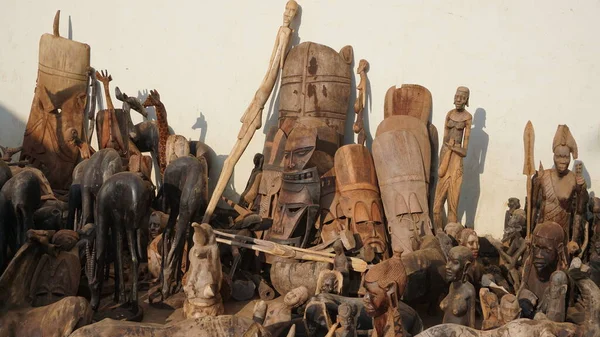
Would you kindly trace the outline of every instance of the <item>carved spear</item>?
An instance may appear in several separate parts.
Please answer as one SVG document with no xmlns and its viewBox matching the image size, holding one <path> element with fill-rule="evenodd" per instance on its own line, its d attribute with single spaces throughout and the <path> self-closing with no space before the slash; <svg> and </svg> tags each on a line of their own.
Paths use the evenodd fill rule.
<svg viewBox="0 0 600 337">
<path fill-rule="evenodd" d="M 523 137 L 524 143 L 524 161 L 523 174 L 527 176 L 527 182 L 526 186 L 527 190 L 527 238 L 531 237 L 530 236 L 531 230 L 531 213 L 533 200 L 532 199 L 532 177 L 535 173 L 534 154 L 534 146 L 535 136 L 533 126 L 531 122 L 532 121 L 528 121 L 525 128 Z"/>
</svg>

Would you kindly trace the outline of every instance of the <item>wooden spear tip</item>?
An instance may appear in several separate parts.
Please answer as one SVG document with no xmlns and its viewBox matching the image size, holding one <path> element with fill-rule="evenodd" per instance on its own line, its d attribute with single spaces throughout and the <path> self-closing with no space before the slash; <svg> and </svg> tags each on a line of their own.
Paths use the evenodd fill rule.
<svg viewBox="0 0 600 337">
<path fill-rule="evenodd" d="M 60 10 L 57 10 L 57 11 L 54 18 L 53 27 L 53 35 L 58 37 L 60 36 L 59 31 L 60 12 Z"/>
</svg>

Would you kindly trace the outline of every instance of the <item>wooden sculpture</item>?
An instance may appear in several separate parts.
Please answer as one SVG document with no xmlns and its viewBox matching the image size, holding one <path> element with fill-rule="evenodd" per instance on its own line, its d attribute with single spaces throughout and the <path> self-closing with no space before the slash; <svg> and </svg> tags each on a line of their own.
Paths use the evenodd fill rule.
<svg viewBox="0 0 600 337">
<path fill-rule="evenodd" d="M 422 236 L 432 234 L 432 229 L 429 213 L 429 186 L 432 157 L 431 153 L 433 145 L 431 136 L 433 132 L 428 121 L 431 111 L 431 93 L 424 87 L 417 85 L 404 85 L 400 88 L 391 87 L 386 95 L 384 119 L 377 128 L 376 136 L 373 142 L 373 157 L 391 239 L 392 249 L 402 248 L 406 253 L 415 250 L 419 245 Z"/>
<path fill-rule="evenodd" d="M 523 174 L 527 176 L 527 181 L 526 185 L 527 193 L 527 218 L 526 237 L 529 238 L 530 237 L 532 216 L 531 217 L 532 205 L 532 196 L 533 190 L 532 181 L 532 177 L 535 173 L 534 150 L 534 146 L 535 136 L 533 126 L 530 120 L 526 125 L 523 138 L 524 142 L 524 161 Z"/>
<path fill-rule="evenodd" d="M 457 222 L 457 212 L 463 173 L 463 158 L 466 157 L 468 148 L 472 122 L 472 116 L 464 107 L 468 107 L 469 99 L 469 88 L 460 86 L 457 89 L 454 99 L 455 109 L 448 112 L 446 116 L 444 130 L 443 144 L 440 153 L 440 162 L 438 172 L 439 180 L 437 184 L 433 209 L 434 217 L 434 223 L 436 228 L 444 228 L 442 213 L 444 205 L 447 200 L 447 222 Z"/>
<path fill-rule="evenodd" d="M 301 286 L 286 293 L 282 301 L 277 302 L 273 302 L 267 305 L 266 317 L 263 323 L 264 326 L 268 326 L 282 322 L 290 321 L 292 317 L 292 309 L 296 308 L 304 304 L 309 298 L 308 288 Z"/>
<path fill-rule="evenodd" d="M 324 293 L 335 294 L 341 295 L 344 283 L 344 277 L 340 271 L 334 270 L 321 270 L 318 276 L 317 283 L 317 289 L 315 295 L 320 293 Z"/>
<path fill-rule="evenodd" d="M 533 214 L 537 214 L 536 224 L 550 221 L 555 222 L 563 228 L 565 244 L 569 241 L 574 242 L 578 247 L 580 243 L 580 224 L 588 199 L 585 181 L 581 175 L 570 171 L 569 166 L 572 154 L 574 159 L 578 159 L 578 152 L 577 145 L 567 125 L 559 125 L 553 141 L 554 163 L 554 168 L 538 171 L 534 182 L 532 202 L 535 208 Z"/>
<path fill-rule="evenodd" d="M 272 91 L 279 73 L 281 68 L 282 70 L 293 31 L 290 27 L 290 23 L 297 13 L 298 5 L 296 1 L 292 0 L 287 2 L 285 11 L 283 17 L 283 24 L 279 29 L 269 63 L 268 70 L 252 100 L 241 119 L 242 125 L 235 144 L 226 160 L 210 200 L 205 214 L 203 218 L 203 223 L 208 223 L 217 204 L 233 172 L 234 167 L 241 156 L 247 147 L 254 134 L 262 125 L 262 113 L 265 105 Z"/>
<path fill-rule="evenodd" d="M 298 119 L 304 117 L 315 117 L 321 119 L 343 139 L 348 109 L 350 103 L 353 51 L 352 46 L 344 46 L 339 53 L 327 46 L 311 42 L 304 42 L 291 49 L 282 72 L 279 109 L 279 127 L 288 135 Z"/>
<path fill-rule="evenodd" d="M 208 224 L 203 224 L 193 223 L 194 232 L 193 237 L 193 245 L 189 255 L 190 268 L 187 274 L 187 281 L 184 287 L 186 298 L 183 309 L 186 318 L 197 318 L 207 316 L 215 316 L 224 314 L 224 309 L 220 292 L 223 279 L 219 251 L 213 230 Z"/>
<path fill-rule="evenodd" d="M 520 275 L 518 268 L 521 258 L 528 247 L 525 240 L 521 235 L 523 229 L 526 225 L 526 214 L 524 210 L 520 209 L 516 209 L 512 214 L 504 231 L 502 241 L 499 241 L 487 235 L 488 240 L 498 251 L 508 271 L 509 280 L 512 284 L 514 289 L 518 289 L 520 286 Z"/>
<path fill-rule="evenodd" d="M 554 222 L 545 222 L 537 225 L 533 232 L 532 247 L 524 265 L 521 284 L 521 289 L 526 288 L 535 294 L 538 298 L 542 298 L 550 283 L 550 276 L 557 270 L 565 270 L 567 266 L 567 260 L 566 249 L 564 240 L 565 234 L 562 227 L 558 224 Z"/>
<path fill-rule="evenodd" d="M 38 74 L 34 97 L 28 121 L 25 130 L 20 160 L 27 160 L 35 167 L 40 169 L 48 179 L 54 189 L 68 190 L 71 182 L 71 173 L 77 162 L 79 151 L 76 145 L 71 143 L 72 135 L 84 135 L 84 112 L 86 104 L 86 95 L 88 76 L 88 69 L 90 65 L 90 49 L 89 45 L 63 38 L 59 34 L 59 25 L 60 11 L 57 11 L 54 21 L 53 34 L 44 34 L 40 40 Z"/>
<path fill-rule="evenodd" d="M 258 190 L 259 214 L 262 218 L 272 219 L 274 215 L 278 202 L 278 198 L 282 183 L 283 160 L 285 144 L 287 140 L 287 134 L 274 125 L 269 131 L 266 137 L 263 151 L 264 159 L 263 170 Z"/>
<path fill-rule="evenodd" d="M 479 297 L 481 305 L 482 313 L 482 323 L 481 330 L 489 330 L 500 326 L 500 306 L 498 298 L 496 294 L 495 294 L 487 288 L 481 288 L 479 292 Z"/>
<path fill-rule="evenodd" d="M 359 247 L 363 250 L 363 258 L 370 262 L 377 254 L 382 259 L 389 257 L 387 236 L 383 218 L 383 209 L 379 192 L 376 173 L 371 155 L 365 146 L 357 144 L 352 144 L 341 147 L 336 153 L 334 161 L 335 165 L 337 194 L 335 216 L 339 219 L 332 224 L 323 226 L 321 235 L 325 242 L 335 237 L 340 237 L 342 231 L 346 230 L 353 234 L 358 234 Z"/>
<path fill-rule="evenodd" d="M 557 322 L 564 322 L 565 320 L 567 299 L 566 297 L 569 281 L 565 272 L 557 269 L 550 277 L 550 283 L 548 287 L 545 291 L 538 308 L 538 312 L 544 313 L 548 319 Z"/>
<path fill-rule="evenodd" d="M 451 282 L 448 295 L 441 302 L 440 307 L 444 312 L 443 323 L 453 323 L 468 326 L 474 328 L 475 324 L 475 313 L 476 295 L 474 286 L 466 280 L 469 268 L 473 264 L 474 260 L 473 253 L 467 247 L 459 246 L 451 249 L 449 255 L 450 255 L 446 266 L 446 273 L 447 281 Z"/>
<path fill-rule="evenodd" d="M 150 93 L 146 99 L 143 104 L 144 107 L 148 107 L 152 106 L 155 107 L 156 112 L 158 135 L 158 160 L 160 172 L 162 178 L 167 165 L 166 149 L 167 145 L 167 140 L 169 136 L 169 130 L 167 118 L 167 113 L 165 107 L 160 98 L 160 94 L 155 90 L 151 90 Z"/>
<path fill-rule="evenodd" d="M 340 327 L 336 329 L 336 337 L 357 337 L 357 323 L 356 321 L 357 309 L 354 305 L 346 303 L 342 303 L 338 308 L 338 312 L 337 321 Z"/>
<path fill-rule="evenodd" d="M 364 145 L 366 140 L 366 137 L 364 129 L 364 121 L 363 112 L 366 105 L 367 99 L 367 81 L 368 81 L 366 73 L 369 67 L 369 63 L 365 60 L 361 59 L 357 68 L 357 73 L 360 77 L 360 81 L 356 88 L 357 90 L 357 95 L 356 100 L 354 104 L 354 109 L 356 116 L 355 122 L 353 126 L 353 130 L 358 136 L 357 140 L 357 144 Z"/>
<path fill-rule="evenodd" d="M 392 257 L 373 266 L 364 276 L 364 285 L 366 292 L 363 300 L 367 314 L 373 318 L 373 323 L 374 331 L 372 337 L 401 337 L 405 335 L 399 310 L 399 303 L 406 286 L 407 278 L 401 257 L 401 251 L 395 251 Z"/>
<path fill-rule="evenodd" d="M 254 167 L 251 173 L 244 191 L 243 192 L 240 197 L 240 201 L 239 202 L 240 206 L 245 207 L 249 209 L 255 209 L 255 202 L 259 194 L 259 186 L 262 179 L 263 172 L 264 154 L 256 153 L 253 159 Z"/>
<path fill-rule="evenodd" d="M 128 136 L 126 121 L 124 120 L 122 111 L 117 112 L 112 102 L 109 87 L 109 82 L 112 81 L 112 76 L 109 75 L 107 71 L 97 72 L 96 73 L 96 77 L 103 85 L 106 99 L 107 109 L 98 112 L 97 121 L 97 132 L 99 149 L 112 148 L 116 150 L 121 157 L 127 158 L 129 157 L 128 148 Z"/>
<path fill-rule="evenodd" d="M 178 158 L 190 155 L 190 147 L 188 142 L 186 138 L 180 135 L 168 135 L 166 143 L 166 153 L 165 151 L 166 162 L 167 166 L 171 161 L 173 161 Z"/>
</svg>

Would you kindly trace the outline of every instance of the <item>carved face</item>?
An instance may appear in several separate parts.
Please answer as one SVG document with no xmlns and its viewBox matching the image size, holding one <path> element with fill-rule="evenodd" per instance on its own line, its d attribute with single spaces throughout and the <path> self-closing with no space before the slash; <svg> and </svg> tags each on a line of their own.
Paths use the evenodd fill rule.
<svg viewBox="0 0 600 337">
<path fill-rule="evenodd" d="M 563 175 L 569 172 L 568 168 L 570 163 L 571 156 L 570 158 L 570 151 L 569 147 L 561 145 L 557 147 L 554 151 L 554 164 L 557 171 L 559 175 Z"/>
<path fill-rule="evenodd" d="M 384 253 L 386 249 L 385 230 L 384 225 L 378 222 L 370 221 L 366 221 L 362 222 L 356 223 L 353 226 L 353 232 L 358 233 L 362 242 L 363 246 L 367 246 L 375 252 L 378 253 Z"/>
<path fill-rule="evenodd" d="M 364 306 L 367 313 L 370 317 L 378 317 L 388 311 L 389 303 L 386 291 L 380 287 L 376 282 L 365 282 L 365 287 L 366 293 L 363 299 Z"/>
<path fill-rule="evenodd" d="M 459 250 L 454 249 L 458 247 L 454 247 L 454 248 L 450 250 L 447 263 L 446 264 L 446 281 L 451 282 L 458 281 L 462 279 L 467 266 L 467 260 L 464 255 L 461 255 Z"/>
<path fill-rule="evenodd" d="M 328 273 L 324 278 L 322 282 L 322 284 L 320 290 L 321 293 L 328 293 L 332 294 L 337 293 L 336 291 L 338 286 L 336 276 L 332 273 Z"/>
<path fill-rule="evenodd" d="M 298 6 L 297 2 L 292 0 L 287 2 L 283 18 L 284 25 L 288 26 L 293 18 L 294 18 L 297 12 Z"/>
<path fill-rule="evenodd" d="M 467 241 L 464 245 L 472 251 L 474 259 L 478 257 L 479 247 L 479 239 L 477 235 L 473 234 L 472 234 L 467 237 Z"/>
<path fill-rule="evenodd" d="M 508 202 L 508 208 L 512 210 L 520 208 L 520 200 L 516 198 L 510 198 Z"/>
<path fill-rule="evenodd" d="M 513 294 L 508 294 L 503 297 L 500 304 L 500 313 L 502 321 L 509 322 L 516 319 L 520 317 L 521 309 L 518 301 Z"/>
<path fill-rule="evenodd" d="M 456 110 L 460 111 L 464 110 L 465 106 L 468 104 L 469 96 L 469 92 L 463 90 L 462 91 L 460 87 L 459 90 L 458 88 L 454 97 L 454 104 L 456 108 Z"/>
<path fill-rule="evenodd" d="M 287 306 L 292 307 L 296 307 L 304 303 L 308 298 L 308 290 L 304 287 L 299 287 L 293 289 L 286 294 L 284 298 L 284 302 Z"/>
<path fill-rule="evenodd" d="M 554 241 L 546 238 L 539 237 L 534 235 L 533 242 L 533 264 L 537 272 L 538 277 L 541 277 L 543 275 L 549 275 L 556 269 L 558 261 L 558 253 L 556 245 Z"/>
<path fill-rule="evenodd" d="M 316 135 L 316 130 L 301 126 L 296 126 L 290 134 L 286 143 L 284 153 L 284 172 L 290 172 L 302 170 L 307 167 L 307 164 L 310 160 L 315 150 L 317 134 Z"/>
<path fill-rule="evenodd" d="M 151 238 L 154 239 L 159 235 L 162 233 L 162 229 L 160 225 L 160 219 L 157 220 L 159 221 L 153 221 L 157 218 L 151 218 L 150 221 L 149 226 L 149 230 Z"/>
</svg>

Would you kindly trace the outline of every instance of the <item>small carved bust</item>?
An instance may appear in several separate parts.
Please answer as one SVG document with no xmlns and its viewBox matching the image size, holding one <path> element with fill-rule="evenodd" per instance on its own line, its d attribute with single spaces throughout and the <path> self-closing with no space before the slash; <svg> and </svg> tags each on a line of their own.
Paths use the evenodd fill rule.
<svg viewBox="0 0 600 337">
<path fill-rule="evenodd" d="M 266 326 L 272 325 L 281 322 L 289 322 L 292 318 L 292 309 L 299 307 L 307 301 L 309 297 L 308 290 L 306 287 L 303 286 L 295 288 L 288 292 L 284 297 L 282 302 L 276 302 L 268 304 L 265 320 L 263 325 Z"/>
<path fill-rule="evenodd" d="M 455 222 L 450 222 L 445 226 L 444 231 L 451 237 L 458 242 L 459 238 L 460 238 L 460 234 L 465 228 L 462 224 Z"/>
<path fill-rule="evenodd" d="M 339 327 L 336 331 L 336 337 L 356 337 L 357 335 L 356 313 L 357 309 L 353 304 L 349 303 L 342 303 L 338 308 L 337 322 L 339 323 Z"/>
<path fill-rule="evenodd" d="M 333 270 L 322 270 L 319 274 L 317 282 L 317 289 L 315 295 L 321 293 L 337 294 L 339 295 L 342 293 L 342 289 L 344 280 L 343 275 L 339 271 Z"/>
<path fill-rule="evenodd" d="M 564 241 L 564 232 L 562 226 L 554 222 L 544 222 L 536 226 L 533 235 L 532 248 L 529 256 L 525 264 L 521 287 L 525 287 L 534 293 L 538 298 L 542 298 L 546 289 L 550 283 L 550 277 L 555 270 L 565 270 L 567 261 Z"/>
<path fill-rule="evenodd" d="M 505 294 L 500 301 L 500 312 L 499 310 L 500 317 L 500 321 L 501 325 L 502 325 L 519 318 L 521 313 L 521 308 L 518 300 L 515 295 L 511 294 Z"/>
<path fill-rule="evenodd" d="M 564 322 L 566 313 L 566 295 L 568 287 L 568 279 L 565 272 L 559 270 L 552 273 L 550 280 L 550 285 L 545 291 L 544 295 L 541 300 L 538 310 L 539 311 L 544 313 L 548 319 L 557 322 Z"/>
<path fill-rule="evenodd" d="M 479 245 L 479 238 L 477 234 L 472 228 L 466 228 L 460 232 L 458 241 L 460 245 L 466 247 L 470 249 L 473 255 L 474 259 L 477 259 L 479 251 L 480 246 Z"/>
<path fill-rule="evenodd" d="M 364 285 L 366 292 L 363 300 L 367 314 L 373 318 L 375 332 L 371 336 L 384 337 L 388 337 L 395 336 L 400 337 L 404 335 L 400 314 L 398 307 L 399 300 L 403 293 L 407 282 L 407 277 L 405 269 L 401 259 L 401 251 L 396 251 L 392 257 L 377 264 L 368 270 L 364 277 Z"/>
<path fill-rule="evenodd" d="M 452 247 L 449 254 L 449 258 L 446 265 L 446 279 L 451 282 L 448 295 L 441 302 L 440 307 L 444 312 L 443 323 L 453 323 L 468 326 L 474 328 L 475 322 L 475 289 L 473 285 L 467 281 L 467 275 L 470 267 L 474 261 L 474 257 L 472 252 L 469 248 L 462 246 Z"/>
</svg>

